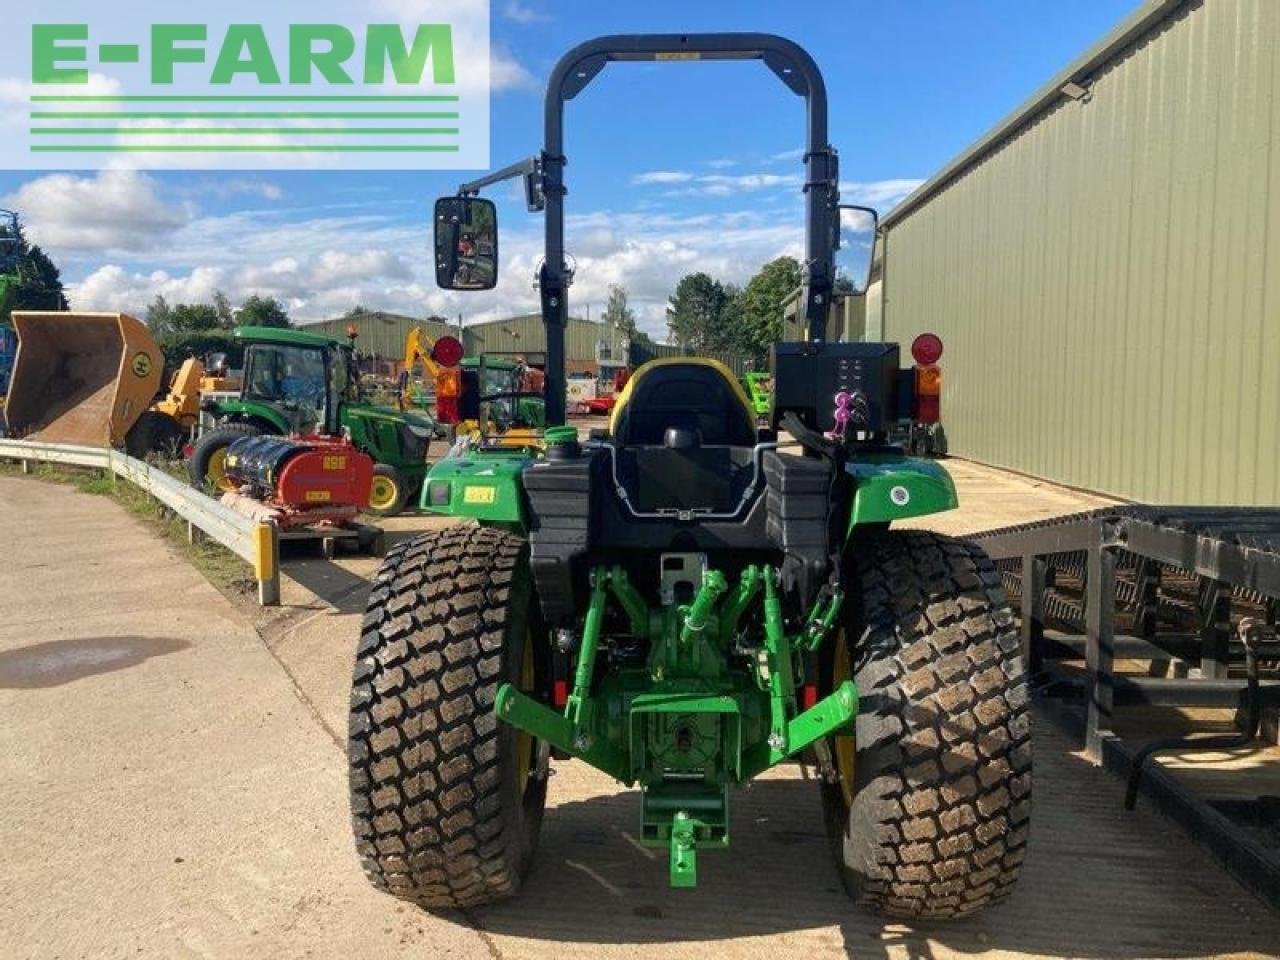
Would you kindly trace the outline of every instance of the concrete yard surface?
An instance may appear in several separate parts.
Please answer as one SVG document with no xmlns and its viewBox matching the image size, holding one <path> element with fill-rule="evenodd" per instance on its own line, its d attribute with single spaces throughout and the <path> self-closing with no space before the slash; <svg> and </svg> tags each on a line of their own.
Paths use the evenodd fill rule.
<svg viewBox="0 0 1280 960">
<path fill-rule="evenodd" d="M 1280 953 L 1280 918 L 1247 894 L 1176 827 L 1148 811 L 1123 812 L 1120 782 L 1086 763 L 1046 721 L 1037 724 L 1034 832 L 1022 882 L 1009 903 L 963 923 L 913 925 L 881 920 L 853 909 L 840 889 L 822 829 L 816 788 L 801 767 L 783 767 L 733 797 L 732 848 L 701 855 L 698 890 L 669 890 L 665 854 L 637 846 L 638 796 L 578 763 L 556 765 L 537 862 L 519 898 L 463 913 L 430 914 L 373 891 L 360 873 L 348 827 L 344 746 L 349 674 L 373 559 L 289 560 L 283 607 L 258 614 L 226 600 L 169 548 L 111 500 L 30 479 L 0 478 L 0 512 L 6 519 L 11 559 L 0 576 L 0 856 L 4 880 L 0 957 L 529 958 L 665 957 L 876 958 L 1015 957 L 1271 957 Z M 407 516 L 386 524 L 394 537 L 441 522 Z"/>
</svg>

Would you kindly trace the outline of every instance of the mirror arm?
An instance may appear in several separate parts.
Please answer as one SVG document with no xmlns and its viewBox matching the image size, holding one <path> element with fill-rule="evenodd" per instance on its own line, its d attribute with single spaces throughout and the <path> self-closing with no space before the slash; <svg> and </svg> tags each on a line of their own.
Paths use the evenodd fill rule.
<svg viewBox="0 0 1280 960">
<path fill-rule="evenodd" d="M 476 196 L 486 187 L 519 177 L 526 178 L 526 198 L 531 211 L 541 210 L 541 180 L 542 160 L 540 155 L 534 155 L 477 179 L 462 184 L 458 187 L 457 195 L 461 197 Z M 539 188 L 532 192 L 529 187 L 530 182 Z"/>
</svg>

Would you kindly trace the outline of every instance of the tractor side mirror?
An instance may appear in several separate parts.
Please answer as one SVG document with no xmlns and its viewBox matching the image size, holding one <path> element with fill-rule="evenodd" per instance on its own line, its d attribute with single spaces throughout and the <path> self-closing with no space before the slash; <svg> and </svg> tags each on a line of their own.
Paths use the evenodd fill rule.
<svg viewBox="0 0 1280 960">
<path fill-rule="evenodd" d="M 878 231 L 878 212 L 873 208 L 859 205 L 839 204 L 839 230 L 837 246 L 837 276 L 846 278 L 857 295 L 864 295 L 871 284 L 875 241 Z"/>
<path fill-rule="evenodd" d="M 434 239 L 437 285 L 444 289 L 467 291 L 488 290 L 496 286 L 498 267 L 498 241 L 496 207 L 492 201 L 475 197 L 451 196 L 439 198 L 434 206 Z"/>
</svg>

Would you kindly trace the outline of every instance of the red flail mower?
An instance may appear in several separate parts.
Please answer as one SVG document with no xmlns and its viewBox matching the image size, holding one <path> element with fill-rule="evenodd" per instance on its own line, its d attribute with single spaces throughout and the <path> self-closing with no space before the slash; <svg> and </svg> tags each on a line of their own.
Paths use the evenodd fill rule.
<svg viewBox="0 0 1280 960">
<path fill-rule="evenodd" d="M 282 528 L 321 524 L 341 525 L 352 522 L 369 499 L 374 470 L 374 461 L 344 439 L 325 436 L 301 436 L 297 437 L 257 436 L 237 440 L 228 447 L 225 464 L 227 477 L 238 484 L 238 490 L 223 495 L 223 502 L 237 510 L 264 520 L 271 520 Z"/>
</svg>

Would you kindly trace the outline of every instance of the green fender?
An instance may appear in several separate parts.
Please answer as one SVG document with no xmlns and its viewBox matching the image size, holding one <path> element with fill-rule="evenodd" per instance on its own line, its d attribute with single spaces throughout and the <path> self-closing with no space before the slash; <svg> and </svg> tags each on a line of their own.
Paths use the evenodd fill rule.
<svg viewBox="0 0 1280 960">
<path fill-rule="evenodd" d="M 420 505 L 422 509 L 451 516 L 470 518 L 493 523 L 524 524 L 525 519 L 521 489 L 521 474 L 531 460 L 527 454 L 509 455 L 495 452 L 461 457 L 446 457 L 432 466 L 423 485 Z"/>
<path fill-rule="evenodd" d="M 262 420 L 271 424 L 281 435 L 287 435 L 290 431 L 290 423 L 283 413 L 271 404 L 233 399 L 218 401 L 215 411 L 219 418 L 244 417 Z"/>
<path fill-rule="evenodd" d="M 855 479 L 855 492 L 847 534 L 852 534 L 859 524 L 882 523 L 938 513 L 956 508 L 959 504 L 953 481 L 945 469 L 937 462 L 891 454 L 872 454 L 847 464 L 846 469 Z"/>
</svg>

